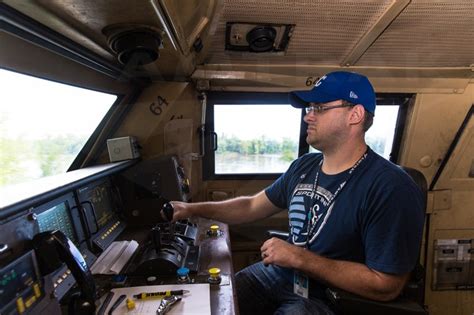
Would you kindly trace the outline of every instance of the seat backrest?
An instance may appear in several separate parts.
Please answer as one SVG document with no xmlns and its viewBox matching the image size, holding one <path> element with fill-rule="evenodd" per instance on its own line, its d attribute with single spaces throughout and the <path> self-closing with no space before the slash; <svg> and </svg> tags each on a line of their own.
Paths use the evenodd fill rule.
<svg viewBox="0 0 474 315">
<path fill-rule="evenodd" d="M 392 315 L 427 315 L 428 313 L 424 307 L 424 269 L 419 261 L 415 268 L 412 272 L 409 280 L 402 293 L 397 299 L 387 302 L 380 302 L 363 298 L 354 294 L 335 288 L 329 288 L 325 291 L 331 305 L 337 314 L 346 315 L 373 315 L 377 314 Z M 423 174 L 419 171 L 412 168 L 400 166 L 415 182 L 421 189 L 423 196 L 424 207 L 426 208 L 427 194 L 427 182 Z"/>
<path fill-rule="evenodd" d="M 404 166 L 400 166 L 414 181 L 418 186 L 421 189 L 423 196 L 424 207 L 426 208 L 427 194 L 428 187 L 426 178 L 425 177 L 419 170 L 412 168 Z"/>
<path fill-rule="evenodd" d="M 409 280 L 405 288 L 402 293 L 402 296 L 414 301 L 422 305 L 424 304 L 425 274 L 425 270 L 420 261 L 419 261 L 412 272 Z M 423 206 L 426 210 L 427 196 L 428 186 L 427 181 L 424 175 L 418 170 L 408 167 L 400 166 L 414 181 L 420 189 L 423 195 Z M 425 234 L 429 231 L 425 230 Z"/>
</svg>

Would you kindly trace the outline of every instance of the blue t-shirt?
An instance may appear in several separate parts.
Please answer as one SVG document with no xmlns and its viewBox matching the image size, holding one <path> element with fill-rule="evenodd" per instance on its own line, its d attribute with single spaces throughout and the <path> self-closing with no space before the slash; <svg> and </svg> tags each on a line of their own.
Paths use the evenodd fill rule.
<svg viewBox="0 0 474 315">
<path fill-rule="evenodd" d="M 307 246 L 311 251 L 328 258 L 362 263 L 375 270 L 391 274 L 405 274 L 413 269 L 418 259 L 424 221 L 424 204 L 421 191 L 408 174 L 396 165 L 380 156 L 368 148 L 367 155 L 350 175 L 350 169 L 335 175 L 327 175 L 319 171 L 322 154 L 318 153 L 307 154 L 294 161 L 281 177 L 265 190 L 267 197 L 276 207 L 289 209 L 290 243 L 301 246 Z M 283 275 L 292 279 L 292 272 L 284 268 L 276 268 L 283 271 Z M 317 192 L 313 197 L 316 173 L 318 173 Z M 345 182 L 344 187 L 334 196 L 340 185 Z M 308 229 L 309 210 L 312 223 Z"/>
</svg>

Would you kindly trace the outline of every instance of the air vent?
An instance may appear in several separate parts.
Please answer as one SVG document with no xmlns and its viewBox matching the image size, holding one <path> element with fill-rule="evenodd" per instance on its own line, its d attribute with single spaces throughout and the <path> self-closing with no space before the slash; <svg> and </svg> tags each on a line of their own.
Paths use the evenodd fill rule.
<svg viewBox="0 0 474 315">
<path fill-rule="evenodd" d="M 131 25 L 127 24 L 123 25 L 112 25 L 104 28 L 102 32 L 107 36 L 109 46 L 114 53 L 116 53 L 118 61 L 122 64 L 132 66 L 142 66 L 156 61 L 159 57 L 159 49 L 163 48 L 161 31 L 150 27 L 139 25 Z"/>
<path fill-rule="evenodd" d="M 286 24 L 258 24 L 234 22 L 228 22 L 226 26 L 226 50 L 235 51 L 243 51 L 255 53 L 269 52 L 281 54 L 285 52 L 294 29 L 294 25 Z"/>
</svg>

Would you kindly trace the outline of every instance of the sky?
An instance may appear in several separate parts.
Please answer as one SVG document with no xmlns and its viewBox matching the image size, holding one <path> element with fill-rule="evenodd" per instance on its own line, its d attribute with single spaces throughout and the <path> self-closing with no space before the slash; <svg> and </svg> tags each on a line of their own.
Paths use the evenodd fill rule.
<svg viewBox="0 0 474 315">
<path fill-rule="evenodd" d="M 281 139 L 285 137 L 295 139 L 299 139 L 301 113 L 301 109 L 297 109 L 290 106 L 272 105 L 241 105 L 237 106 L 227 105 L 222 106 L 216 105 L 214 108 L 215 119 L 214 120 L 216 133 L 220 134 L 223 132 L 229 136 L 234 135 L 244 140 L 248 140 L 258 138 L 263 134 L 268 139 Z"/>
<path fill-rule="evenodd" d="M 26 139 L 40 139 L 52 135 L 65 134 L 70 133 L 82 136 L 90 136 L 115 101 L 117 96 L 76 87 L 28 76 L 5 70 L 0 69 L 0 84 L 1 88 L 0 99 L 0 124 L 3 124 L 2 135 L 14 139 L 20 136 Z"/>
</svg>

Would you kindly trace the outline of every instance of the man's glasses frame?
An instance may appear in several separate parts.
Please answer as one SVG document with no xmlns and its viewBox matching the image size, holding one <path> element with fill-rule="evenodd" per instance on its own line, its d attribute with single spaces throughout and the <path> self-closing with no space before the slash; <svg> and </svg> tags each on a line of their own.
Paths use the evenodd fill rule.
<svg viewBox="0 0 474 315">
<path fill-rule="evenodd" d="M 306 115 L 312 112 L 315 113 L 319 113 L 319 114 L 331 109 L 347 107 L 352 107 L 356 105 L 349 102 L 343 102 L 343 103 L 339 105 L 329 106 L 324 106 L 320 104 L 314 104 L 314 103 L 305 108 Z"/>
</svg>

